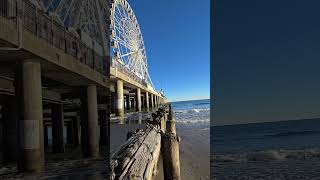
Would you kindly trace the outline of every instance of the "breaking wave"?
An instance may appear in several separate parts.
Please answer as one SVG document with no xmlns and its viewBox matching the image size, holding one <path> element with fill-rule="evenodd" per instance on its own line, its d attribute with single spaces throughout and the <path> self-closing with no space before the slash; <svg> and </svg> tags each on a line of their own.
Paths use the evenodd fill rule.
<svg viewBox="0 0 320 180">
<path fill-rule="evenodd" d="M 280 133 L 268 134 L 264 136 L 271 137 L 276 137 L 291 136 L 305 135 L 320 134 L 320 131 L 289 131 L 287 132 L 282 132 Z"/>
<path fill-rule="evenodd" d="M 181 120 L 177 119 L 176 120 L 177 123 L 186 124 L 201 123 L 210 123 L 210 120 L 208 119 L 185 119 Z"/>
<path fill-rule="evenodd" d="M 174 110 L 174 113 L 178 114 L 183 113 L 197 113 L 210 112 L 210 108 L 206 108 L 202 109 L 197 109 L 183 110 Z"/>
<path fill-rule="evenodd" d="M 193 105 L 210 105 L 210 102 L 207 102 L 203 103 L 199 103 Z"/>
<path fill-rule="evenodd" d="M 240 162 L 261 161 L 273 161 L 294 160 L 320 160 L 320 149 L 315 149 L 293 150 L 288 150 L 281 149 L 277 150 L 268 150 L 251 152 L 238 154 L 229 154 L 217 155 L 213 155 L 212 160 L 214 162 Z"/>
</svg>

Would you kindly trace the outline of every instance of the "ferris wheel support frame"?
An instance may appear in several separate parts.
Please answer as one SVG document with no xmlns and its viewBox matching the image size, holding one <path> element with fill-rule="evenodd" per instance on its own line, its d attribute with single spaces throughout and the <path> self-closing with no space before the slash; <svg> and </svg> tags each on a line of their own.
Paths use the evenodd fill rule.
<svg viewBox="0 0 320 180">
<path fill-rule="evenodd" d="M 117 61 L 124 65 L 128 69 L 136 74 L 140 78 L 142 79 L 153 88 L 154 88 L 150 75 L 148 71 L 148 64 L 144 42 L 140 27 L 137 19 L 129 3 L 125 0 L 113 0 L 111 6 L 111 14 L 110 21 L 111 19 L 110 27 L 111 33 L 110 37 L 111 41 L 111 48 L 113 57 L 112 61 Z"/>
</svg>

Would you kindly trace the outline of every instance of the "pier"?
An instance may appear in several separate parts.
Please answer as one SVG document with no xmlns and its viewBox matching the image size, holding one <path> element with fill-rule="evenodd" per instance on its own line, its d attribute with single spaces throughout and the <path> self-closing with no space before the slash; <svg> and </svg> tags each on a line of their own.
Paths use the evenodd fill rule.
<svg viewBox="0 0 320 180">
<path fill-rule="evenodd" d="M 165 98 L 161 94 L 157 92 L 146 84 L 141 81 L 135 79 L 130 76 L 129 72 L 123 71 L 120 63 L 114 61 L 110 69 L 110 80 L 111 102 L 111 112 L 118 116 L 122 117 L 126 110 L 130 111 L 134 110 L 140 113 L 142 109 L 148 111 L 158 107 L 166 102 Z"/>
<path fill-rule="evenodd" d="M 1 163 L 17 161 L 19 172 L 39 172 L 45 170 L 45 149 L 48 144 L 48 127 L 52 132 L 52 152 L 57 153 L 64 153 L 65 149 L 64 135 L 64 127 L 67 131 L 67 143 L 77 146 L 81 144 L 83 157 L 96 159 L 99 155 L 99 145 L 106 145 L 107 133 L 107 110 L 109 96 L 108 57 L 107 51 L 103 51 L 96 39 L 92 38 L 79 28 L 77 32 L 69 30 L 53 17 L 48 14 L 38 5 L 26 0 L 19 1 L 7 0 L 2 0 L 0 15 L 0 59 L 1 127 L 3 138 L 1 144 Z"/>
<path fill-rule="evenodd" d="M 129 65 L 118 59 L 125 57 L 115 51 L 110 51 L 110 48 L 115 47 L 115 32 L 112 28 L 113 20 L 110 14 L 114 16 L 112 10 L 117 3 L 128 8 L 126 1 L 108 1 L 100 0 L 90 1 L 80 0 L 71 5 L 64 0 L 47 3 L 53 1 L 37 0 L 0 0 L 0 167 L 16 162 L 17 172 L 45 172 L 51 154 L 65 154 L 70 148 L 81 149 L 81 158 L 91 159 L 106 159 L 109 154 L 108 147 L 110 136 L 110 116 L 123 117 L 126 112 L 152 111 L 165 104 L 166 100 L 165 96 L 154 88 L 147 70 L 146 62 L 140 50 L 135 51 L 142 60 L 138 71 L 135 66 Z"/>
</svg>

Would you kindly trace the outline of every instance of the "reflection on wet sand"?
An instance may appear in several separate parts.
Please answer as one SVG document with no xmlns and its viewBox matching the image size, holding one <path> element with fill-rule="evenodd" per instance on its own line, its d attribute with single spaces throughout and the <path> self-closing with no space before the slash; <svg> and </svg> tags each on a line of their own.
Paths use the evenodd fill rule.
<svg viewBox="0 0 320 180">
<path fill-rule="evenodd" d="M 151 113 L 154 111 L 148 111 L 150 112 L 144 111 L 142 112 L 129 112 L 124 115 L 124 117 L 119 117 L 111 116 L 110 120 L 111 124 L 145 124 L 145 122 L 147 118 L 151 118 Z"/>
<path fill-rule="evenodd" d="M 111 117 L 110 132 L 110 151 L 111 153 L 115 150 L 119 148 L 122 144 L 126 142 L 127 138 L 127 133 L 131 131 L 136 131 L 134 130 L 145 128 L 146 124 L 146 119 L 151 117 L 152 112 L 154 112 L 154 110 L 150 110 L 148 113 L 148 111 L 136 112 L 129 112 L 124 115 L 124 117 Z"/>
<path fill-rule="evenodd" d="M 103 159 L 89 160 L 91 159 L 84 159 L 80 160 L 72 160 L 56 162 L 52 162 L 46 163 L 46 171 L 42 173 L 18 173 L 16 168 L 14 164 L 10 167 L 11 166 L 6 167 L 6 172 L 3 174 L 1 174 L 1 179 L 21 179 L 32 180 L 36 179 L 57 180 L 72 180 L 70 179 L 77 180 L 103 180 L 107 179 L 108 175 L 106 169 L 106 161 Z"/>
<path fill-rule="evenodd" d="M 81 160 L 69 160 L 57 162 L 50 162 L 46 163 L 46 168 L 45 172 L 41 173 L 18 173 L 15 164 L 5 167 L 6 172 L 2 172 L 0 175 L 1 179 L 40 179 L 57 180 L 62 179 L 67 180 L 71 179 L 75 180 L 84 180 L 88 179 L 93 180 L 100 180 L 107 179 L 108 175 L 106 169 L 106 161 L 103 159 L 94 159 L 96 160 L 88 159 L 83 159 Z"/>
<path fill-rule="evenodd" d="M 52 153 L 51 147 L 46 147 L 46 168 L 45 172 L 41 173 L 18 173 L 16 166 L 14 163 L 0 169 L 0 179 L 21 179 L 32 180 L 36 179 L 55 180 L 104 180 L 109 178 L 107 171 L 107 162 L 105 157 L 107 157 L 107 147 L 100 147 L 100 159 L 82 159 L 81 146 L 76 147 L 72 146 L 66 146 L 66 153 Z M 153 111 L 148 112 L 144 111 L 139 113 L 135 112 L 126 113 L 124 117 L 111 117 L 110 136 L 110 147 L 111 151 L 120 146 L 126 141 L 127 132 L 137 130 L 145 127 L 145 122 L 148 117 L 150 118 Z"/>
<path fill-rule="evenodd" d="M 46 160 L 45 171 L 41 173 L 18 173 L 18 171 L 15 163 L 10 164 L 0 169 L 0 179 L 23 179 L 32 180 L 36 179 L 55 180 L 103 180 L 108 179 L 106 159 L 107 155 L 107 146 L 100 146 L 100 158 L 94 159 L 83 159 L 82 156 L 81 146 L 74 147 L 73 145 L 66 145 L 66 153 L 52 153 L 52 147 L 46 147 Z"/>
</svg>

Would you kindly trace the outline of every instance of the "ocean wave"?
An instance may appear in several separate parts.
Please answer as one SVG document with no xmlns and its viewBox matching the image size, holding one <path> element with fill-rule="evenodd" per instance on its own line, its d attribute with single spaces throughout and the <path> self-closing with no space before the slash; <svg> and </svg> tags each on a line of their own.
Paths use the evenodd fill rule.
<svg viewBox="0 0 320 180">
<path fill-rule="evenodd" d="M 207 103 L 198 103 L 193 105 L 207 105 L 211 103 L 209 102 L 205 102 Z"/>
<path fill-rule="evenodd" d="M 210 112 L 210 108 L 200 108 L 198 109 L 197 107 L 196 109 L 184 110 L 174 110 L 174 113 L 178 114 L 183 113 L 197 113 Z"/>
<path fill-rule="evenodd" d="M 203 123 L 210 123 L 210 119 L 184 119 L 182 120 L 176 119 L 177 124 L 178 123 L 184 124 L 188 124 Z"/>
<path fill-rule="evenodd" d="M 285 132 L 270 134 L 265 135 L 263 136 L 271 137 L 275 137 L 290 136 L 305 135 L 320 134 L 320 131 L 287 131 L 289 132 Z"/>
<path fill-rule="evenodd" d="M 294 160 L 320 160 L 320 149 L 315 149 L 293 150 L 288 150 L 281 149 L 277 150 L 267 150 L 252 152 L 233 154 L 225 154 L 213 155 L 212 157 L 212 161 L 215 162 L 240 162 L 261 161 L 273 161 Z"/>
<path fill-rule="evenodd" d="M 285 155 L 279 152 L 280 151 L 271 150 L 268 150 L 264 151 L 260 151 L 247 154 L 247 157 L 246 157 L 248 161 L 268 161 L 279 160 L 283 160 L 285 159 Z"/>
</svg>

